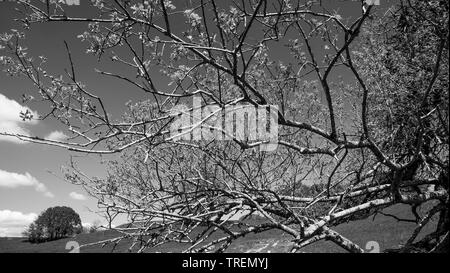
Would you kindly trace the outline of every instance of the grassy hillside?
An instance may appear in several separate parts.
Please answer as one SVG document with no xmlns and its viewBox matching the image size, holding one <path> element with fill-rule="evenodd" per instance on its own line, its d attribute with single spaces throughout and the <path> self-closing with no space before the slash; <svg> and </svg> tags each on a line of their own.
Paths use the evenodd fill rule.
<svg viewBox="0 0 450 273">
<path fill-rule="evenodd" d="M 371 218 L 350 223 L 340 225 L 334 228 L 343 235 L 364 247 L 370 241 L 376 241 L 382 250 L 397 247 L 401 244 L 405 243 L 414 228 L 415 223 L 399 222 L 391 217 L 381 215 L 377 215 L 375 219 Z M 104 240 L 116 237 L 118 234 L 112 231 L 99 231 L 91 234 L 81 234 L 74 237 L 40 244 L 32 244 L 27 242 L 22 238 L 0 238 L 0 252 L 29 252 L 33 253 L 44 252 L 57 252 L 62 253 L 70 251 L 65 249 L 68 241 L 77 241 L 80 245 Z M 290 250 L 292 237 L 276 230 L 272 230 L 258 234 L 250 234 L 243 238 L 240 238 L 231 245 L 227 252 L 285 252 Z M 344 252 L 340 248 L 330 242 L 323 241 L 310 246 L 304 249 L 305 252 Z M 385 213 L 395 214 L 398 218 L 413 219 L 412 213 L 403 205 L 398 205 L 385 211 Z M 149 252 L 180 252 L 180 245 L 173 243 L 154 249 L 150 249 Z M 98 245 L 84 248 L 80 252 L 112 252 L 112 246 L 108 246 L 102 247 Z M 123 241 L 117 245 L 114 252 L 126 252 L 130 245 L 129 241 Z M 425 230 L 430 230 L 432 226 L 428 226 Z M 218 234 L 213 238 L 217 238 Z"/>
</svg>

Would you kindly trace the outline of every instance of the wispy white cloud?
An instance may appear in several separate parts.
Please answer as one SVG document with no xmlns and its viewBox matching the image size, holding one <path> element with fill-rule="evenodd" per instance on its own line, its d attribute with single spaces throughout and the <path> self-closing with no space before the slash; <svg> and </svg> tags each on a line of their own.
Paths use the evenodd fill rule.
<svg viewBox="0 0 450 273">
<path fill-rule="evenodd" d="M 69 195 L 72 199 L 77 200 L 86 200 L 86 196 L 85 196 L 82 194 L 75 192 L 71 192 Z"/>
<path fill-rule="evenodd" d="M 83 228 L 88 229 L 94 226 L 92 225 L 94 224 L 87 222 L 83 222 L 82 225 Z"/>
<path fill-rule="evenodd" d="M 55 141 L 63 141 L 67 139 L 67 135 L 60 131 L 53 131 L 48 135 L 44 138 L 47 139 Z"/>
<path fill-rule="evenodd" d="M 20 237 L 22 233 L 28 226 L 31 223 L 37 218 L 37 214 L 33 213 L 26 214 L 21 212 L 8 210 L 0 210 L 0 237 Z"/>
<path fill-rule="evenodd" d="M 5 171 L 0 169 L 0 187 L 8 188 L 27 187 L 34 187 L 35 191 L 41 192 L 47 197 L 53 198 L 54 196 L 46 187 L 45 185 L 32 176 L 27 172 L 25 174 L 21 174 L 12 172 Z"/>
<path fill-rule="evenodd" d="M 0 132 L 4 132 L 16 134 L 20 134 L 29 135 L 29 130 L 25 127 L 28 125 L 34 125 L 38 123 L 37 119 L 33 119 L 30 121 L 23 121 L 20 117 L 20 112 L 30 111 L 34 117 L 39 116 L 37 112 L 33 111 L 29 108 L 20 104 L 16 101 L 8 98 L 2 94 L 0 94 Z M 16 138 L 9 136 L 4 136 L 0 135 L 0 141 L 7 141 L 17 143 L 26 143 Z"/>
</svg>

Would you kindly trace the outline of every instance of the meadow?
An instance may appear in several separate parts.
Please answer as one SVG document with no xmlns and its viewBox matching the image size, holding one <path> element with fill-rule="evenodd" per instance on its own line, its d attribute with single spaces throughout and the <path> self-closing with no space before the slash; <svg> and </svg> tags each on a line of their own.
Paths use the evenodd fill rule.
<svg viewBox="0 0 450 273">
<path fill-rule="evenodd" d="M 399 247 L 400 245 L 404 244 L 414 229 L 416 223 L 399 221 L 390 216 L 378 214 L 376 216 L 365 219 L 339 225 L 334 228 L 344 236 L 358 244 L 369 252 L 377 252 L 377 245 L 380 252 Z M 80 234 L 73 237 L 39 244 L 32 244 L 27 242 L 25 238 L 0 238 L 0 253 L 66 253 L 71 250 L 66 248 L 66 244 L 71 241 L 75 241 L 81 245 L 106 240 L 118 236 L 118 232 L 105 230 L 92 233 Z M 257 234 L 250 234 L 244 237 L 238 239 L 228 248 L 226 252 L 239 253 L 270 253 L 287 252 L 292 245 L 291 241 L 292 237 L 287 235 L 280 231 L 276 230 L 271 230 Z M 128 252 L 130 241 L 123 240 L 113 249 L 113 245 L 107 245 L 103 247 L 98 245 L 81 248 L 80 252 L 87 253 Z M 325 241 L 321 241 L 302 249 L 302 252 L 317 253 L 327 253 L 346 252 L 331 242 Z M 383 211 L 386 214 L 392 214 L 401 219 L 413 219 L 413 214 L 404 205 L 397 205 Z M 180 244 L 174 243 L 170 243 L 157 248 L 149 249 L 145 252 L 180 252 L 181 248 Z M 431 230 L 437 220 L 433 220 L 431 224 L 424 228 L 423 233 Z M 222 234 L 218 234 L 209 240 L 213 240 Z"/>
</svg>

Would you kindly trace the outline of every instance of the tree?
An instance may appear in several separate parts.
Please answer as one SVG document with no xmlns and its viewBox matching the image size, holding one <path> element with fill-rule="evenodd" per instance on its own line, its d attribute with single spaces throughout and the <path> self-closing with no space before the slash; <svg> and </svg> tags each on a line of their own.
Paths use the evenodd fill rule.
<svg viewBox="0 0 450 273">
<path fill-rule="evenodd" d="M 43 241 L 44 241 L 44 237 L 43 230 L 41 226 L 37 226 L 35 223 L 31 223 L 29 227 L 23 233 L 23 235 L 27 238 L 29 242 L 34 243 L 39 243 Z"/>
<path fill-rule="evenodd" d="M 40 214 L 38 218 L 32 223 L 24 234 L 27 236 L 29 241 L 35 243 L 60 239 L 69 236 L 79 233 L 82 231 L 81 221 L 79 215 L 71 208 L 63 206 L 58 206 L 49 208 Z"/>
<path fill-rule="evenodd" d="M 78 37 L 88 44 L 87 52 L 102 60 L 107 57 L 121 67 L 127 67 L 133 76 L 98 70 L 99 75 L 123 81 L 148 95 L 148 100 L 129 104 L 121 120 L 113 121 L 102 99 L 86 87 L 77 76 L 69 45 L 65 43 L 70 67 L 65 76 L 47 75 L 43 62 L 35 63 L 22 44 L 24 33 L 17 31 L 2 36 L 0 40 L 8 54 L 0 58 L 9 74 L 26 76 L 34 84 L 42 100 L 50 106 L 48 117 L 60 121 L 73 137 L 73 141 L 57 141 L 19 134 L 3 133 L 27 141 L 60 147 L 79 153 L 94 154 L 118 154 L 118 159 L 110 160 L 108 176 L 104 178 L 88 177 L 73 161 L 67 170 L 66 180 L 85 187 L 97 199 L 109 222 L 122 213 L 132 220 L 127 227 L 115 228 L 124 235 L 110 240 L 115 243 L 122 238 L 134 238 L 130 248 L 137 251 L 171 242 L 188 243 L 185 252 L 224 251 L 235 239 L 250 234 L 277 228 L 292 236 L 292 253 L 320 240 L 329 240 L 350 252 L 364 252 L 361 247 L 333 229 L 337 224 L 376 215 L 386 208 L 398 204 L 408 205 L 416 216 L 417 227 L 400 251 L 437 251 L 448 243 L 449 222 L 448 137 L 448 1 L 400 1 L 382 13 L 362 0 L 357 13 L 346 19 L 319 1 L 281 1 L 255 0 L 225 4 L 221 1 L 190 1 L 178 8 L 170 1 L 93 1 L 93 8 L 100 11 L 98 17 L 71 17 L 62 6 L 49 1 L 41 6 L 18 0 L 26 16 L 22 21 L 28 30 L 35 23 L 88 23 L 88 30 Z M 233 130 L 223 129 L 217 121 L 232 106 L 253 106 L 262 110 L 256 115 L 271 116 L 269 105 L 276 106 L 275 118 L 258 128 L 258 133 L 278 128 L 277 139 L 253 139 L 247 129 L 243 137 Z M 203 116 L 180 127 L 180 109 L 196 117 L 195 97 L 200 97 Z M 260 224 L 226 221 L 230 216 L 260 214 L 266 221 Z M 417 241 L 417 236 L 435 214 L 440 219 L 431 233 Z M 154 81 L 157 70 L 170 84 L 166 86 Z M 288 55 L 278 60 L 276 49 L 281 49 Z M 198 132 L 216 137 L 194 139 Z M 267 151 L 268 144 L 277 144 L 275 151 Z M 248 115 L 240 121 L 250 127 Z M 191 234 L 199 228 L 203 229 L 196 237 Z M 27 113 L 22 113 L 23 119 L 32 119 Z M 215 233 L 220 234 L 218 239 L 209 239 Z"/>
</svg>

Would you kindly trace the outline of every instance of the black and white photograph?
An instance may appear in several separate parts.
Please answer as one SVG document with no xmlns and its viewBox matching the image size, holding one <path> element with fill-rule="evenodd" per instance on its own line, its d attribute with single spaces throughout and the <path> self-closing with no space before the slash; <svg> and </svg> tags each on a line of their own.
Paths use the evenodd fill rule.
<svg viewBox="0 0 450 273">
<path fill-rule="evenodd" d="M 224 269 L 239 272 L 267 272 L 275 267 L 273 258 L 304 259 L 301 254 L 380 253 L 392 255 L 415 253 L 449 253 L 449 0 L 0 0 L 0 256 L 11 253 L 65 253 L 72 258 L 90 253 L 141 253 L 155 260 L 177 254 L 170 263 L 181 272 L 217 272 Z"/>
</svg>

